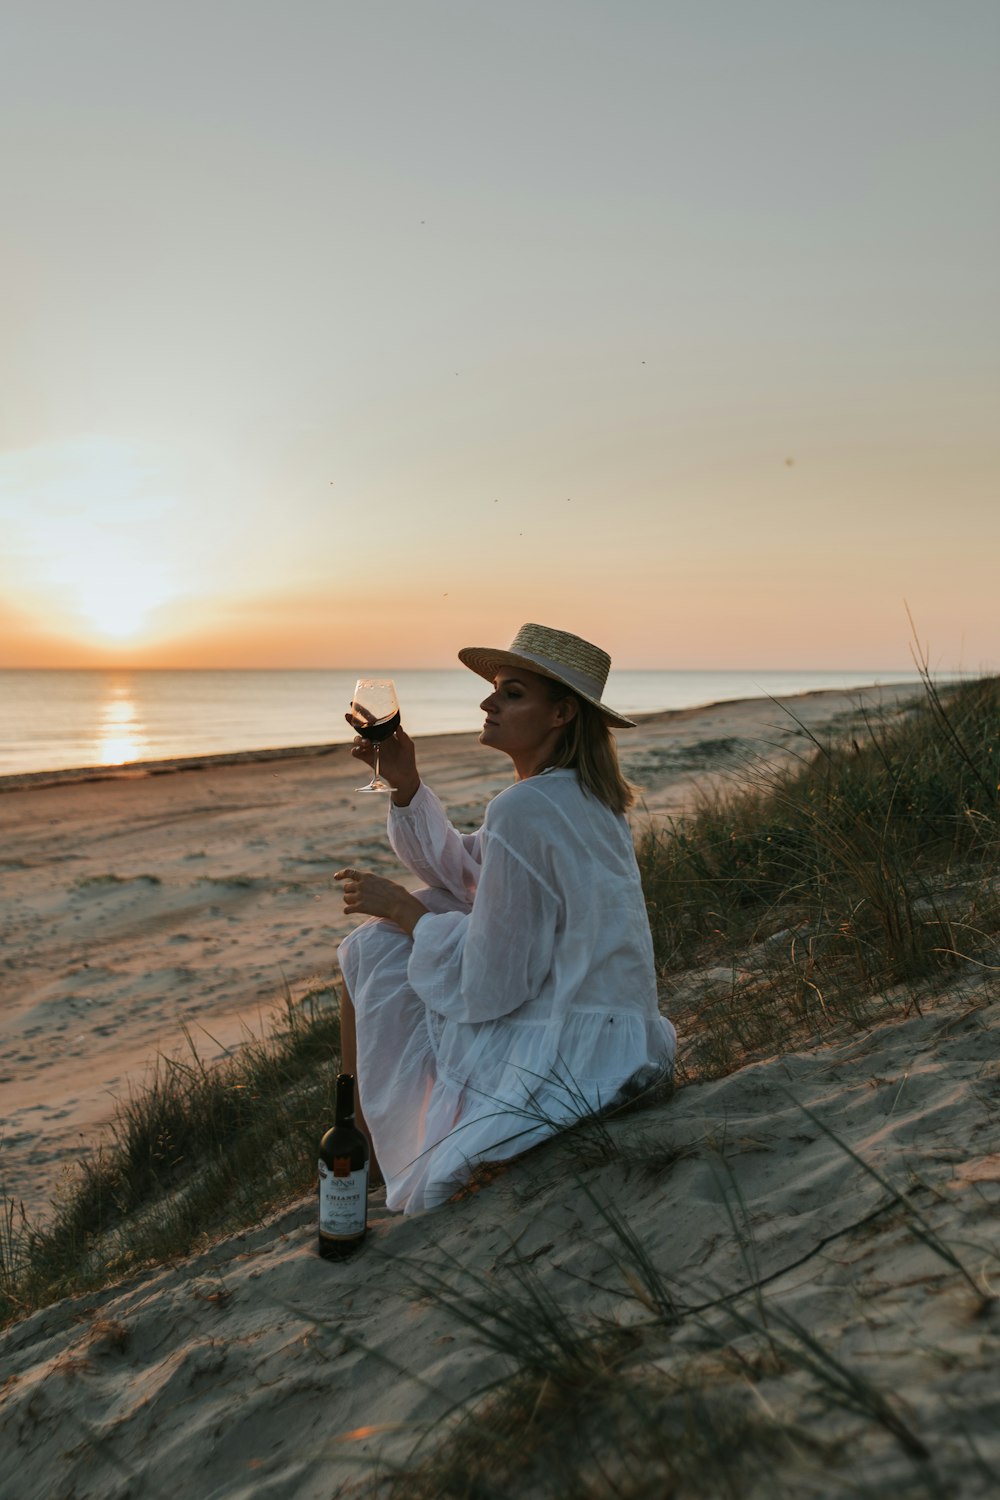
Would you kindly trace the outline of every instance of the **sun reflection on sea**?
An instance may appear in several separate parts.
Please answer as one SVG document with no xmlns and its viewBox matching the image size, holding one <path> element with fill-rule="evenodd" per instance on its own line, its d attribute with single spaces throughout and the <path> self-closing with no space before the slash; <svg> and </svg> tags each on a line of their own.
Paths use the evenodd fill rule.
<svg viewBox="0 0 1000 1500">
<path fill-rule="evenodd" d="M 99 727 L 98 761 L 102 765 L 120 765 L 140 758 L 146 747 L 145 728 L 138 718 L 136 706 L 131 697 L 129 687 L 119 683 L 110 688 L 110 695 L 102 705 Z"/>
</svg>

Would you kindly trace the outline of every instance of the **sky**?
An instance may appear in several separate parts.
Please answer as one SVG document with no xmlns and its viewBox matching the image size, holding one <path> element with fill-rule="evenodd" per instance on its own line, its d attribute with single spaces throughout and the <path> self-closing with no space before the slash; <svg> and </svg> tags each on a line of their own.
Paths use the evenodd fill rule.
<svg viewBox="0 0 1000 1500">
<path fill-rule="evenodd" d="M 0 666 L 443 667 L 463 644 L 505 645 L 525 619 L 571 630 L 606 647 L 620 667 L 881 669 L 910 666 L 914 641 L 938 670 L 998 668 L 1000 265 L 1000 6 L 991 0 L 175 0 L 8 0 L 0 19 Z"/>
</svg>

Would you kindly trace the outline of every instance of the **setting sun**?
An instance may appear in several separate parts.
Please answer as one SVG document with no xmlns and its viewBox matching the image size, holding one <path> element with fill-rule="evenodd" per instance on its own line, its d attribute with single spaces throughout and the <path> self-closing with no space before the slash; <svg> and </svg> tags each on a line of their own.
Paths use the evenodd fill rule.
<svg viewBox="0 0 1000 1500">
<path fill-rule="evenodd" d="M 186 530 L 183 503 L 174 498 L 177 466 L 169 453 L 136 444 L 89 436 L 18 451 L 0 457 L 0 494 L 10 552 L 19 567 L 11 594 L 36 608 L 43 601 L 48 617 L 85 646 L 143 644 L 156 611 L 182 596 Z"/>
<path fill-rule="evenodd" d="M 68 584 L 71 599 L 74 589 L 80 612 L 98 635 L 123 644 L 138 639 L 147 627 L 154 611 L 160 606 L 171 601 L 177 594 L 164 569 L 153 564 L 150 558 L 118 556 L 96 556 L 84 559 L 85 573 Z"/>
</svg>

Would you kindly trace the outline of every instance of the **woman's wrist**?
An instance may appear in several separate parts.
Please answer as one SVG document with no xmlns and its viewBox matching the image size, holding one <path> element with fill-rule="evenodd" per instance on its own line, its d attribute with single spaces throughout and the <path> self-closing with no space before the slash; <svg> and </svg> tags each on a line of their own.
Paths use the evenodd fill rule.
<svg viewBox="0 0 1000 1500">
<path fill-rule="evenodd" d="M 392 919 L 407 935 L 412 936 L 415 926 L 422 916 L 427 915 L 427 908 L 416 898 L 404 890 L 401 894 L 395 910 Z"/>
<path fill-rule="evenodd" d="M 412 780 L 406 780 L 392 792 L 391 799 L 393 805 L 397 807 L 406 807 L 414 798 L 421 784 L 419 776 L 415 776 Z"/>
</svg>

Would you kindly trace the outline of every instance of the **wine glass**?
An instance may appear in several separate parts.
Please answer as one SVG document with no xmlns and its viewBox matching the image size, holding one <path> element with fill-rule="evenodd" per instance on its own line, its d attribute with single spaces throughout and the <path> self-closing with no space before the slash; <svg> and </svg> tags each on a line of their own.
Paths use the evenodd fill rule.
<svg viewBox="0 0 1000 1500">
<path fill-rule="evenodd" d="M 351 705 L 351 721 L 358 734 L 375 744 L 375 765 L 371 783 L 355 790 L 359 792 L 391 792 L 395 790 L 379 773 L 379 747 L 381 741 L 391 736 L 400 725 L 400 711 L 394 683 L 391 679 L 358 678 Z"/>
</svg>

